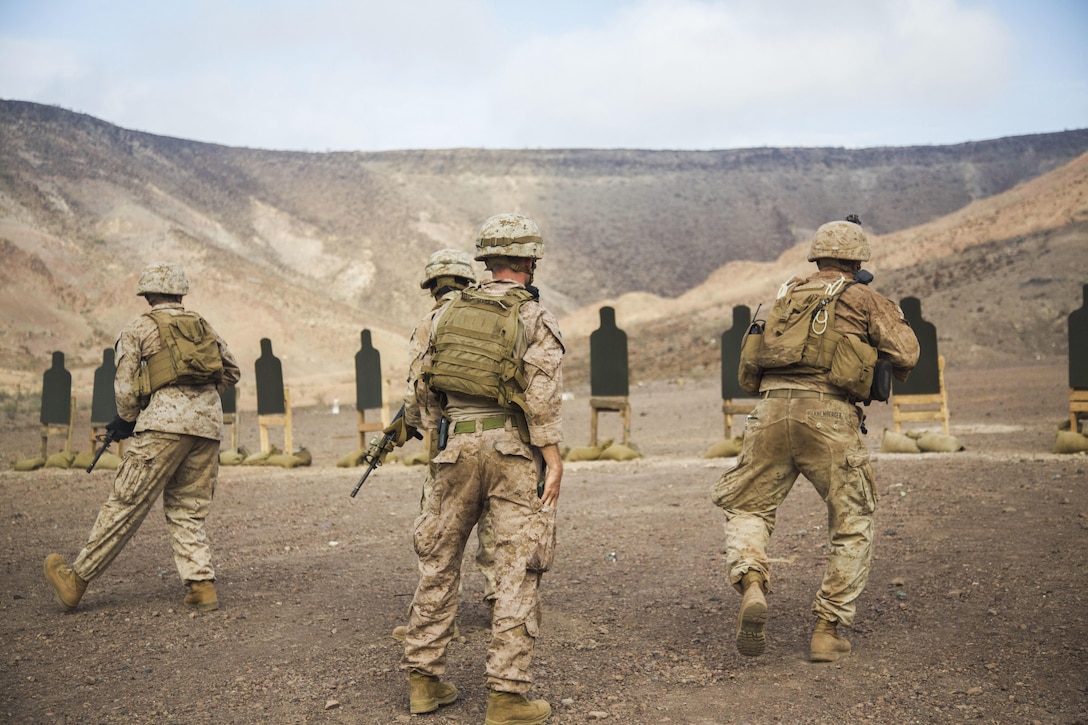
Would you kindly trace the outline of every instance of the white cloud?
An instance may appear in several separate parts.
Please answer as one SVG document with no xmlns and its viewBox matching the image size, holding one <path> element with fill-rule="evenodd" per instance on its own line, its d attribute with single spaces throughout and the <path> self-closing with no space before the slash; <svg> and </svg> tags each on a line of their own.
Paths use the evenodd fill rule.
<svg viewBox="0 0 1088 725">
<path fill-rule="evenodd" d="M 0 97 L 60 104 L 129 128 L 232 145 L 314 150 L 451 147 L 570 147 L 716 148 L 761 145 L 871 145 L 957 141 L 1003 133 L 1038 132 L 1085 125 L 1088 104 L 1082 91 L 1075 100 L 1049 95 L 1041 83 L 1064 61 L 1066 87 L 1083 89 L 1085 67 L 1054 50 L 1042 65 L 1035 38 L 1020 39 L 1006 4 L 995 0 L 604 0 L 589 13 L 575 0 L 523 5 L 499 0 L 311 0 L 196 0 L 189 2 L 10 0 L 0 6 Z M 1051 15 L 1060 0 L 1039 0 Z"/>
<path fill-rule="evenodd" d="M 698 2 L 694 0 L 647 0 L 617 15 L 609 25 L 596 30 L 574 31 L 555 38 L 536 38 L 513 57 L 503 73 L 509 105 L 518 107 L 523 136 L 548 137 L 580 128 L 589 145 L 654 145 L 665 125 L 684 130 L 673 142 L 680 146 L 729 145 L 737 136 L 734 125 L 752 136 L 760 124 L 795 129 L 813 136 L 837 128 L 852 134 L 870 106 L 908 109 L 920 106 L 971 106 L 1001 91 L 1009 66 L 1008 32 L 986 11 L 963 9 L 950 0 L 915 0 L 911 2 Z"/>
</svg>

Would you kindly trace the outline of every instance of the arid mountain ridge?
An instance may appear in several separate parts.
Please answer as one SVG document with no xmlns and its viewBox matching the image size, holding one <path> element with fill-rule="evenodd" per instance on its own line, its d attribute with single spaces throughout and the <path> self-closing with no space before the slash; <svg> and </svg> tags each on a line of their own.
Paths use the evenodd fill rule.
<svg viewBox="0 0 1088 725">
<path fill-rule="evenodd" d="M 125 130 L 82 114 L 30 103 L 0 100 L 0 330 L 0 386 L 37 386 L 54 350 L 64 351 L 78 386 L 87 382 L 120 328 L 144 308 L 133 292 L 140 267 L 164 258 L 184 264 L 194 284 L 186 303 L 212 320 L 250 371 L 262 337 L 271 339 L 296 400 L 352 399 L 353 361 L 362 328 L 371 330 L 389 379 L 399 379 L 407 333 L 430 303 L 417 284 L 427 255 L 445 246 L 471 250 L 475 229 L 491 213 L 516 210 L 536 218 L 546 238 L 546 256 L 538 276 L 545 303 L 559 314 L 570 345 L 570 374 L 575 381 L 585 370 L 586 343 L 601 304 L 612 304 L 631 339 L 632 375 L 654 377 L 714 374 L 714 339 L 731 324 L 731 305 L 767 303 L 785 277 L 805 270 L 803 243 L 819 223 L 854 211 L 874 234 L 876 286 L 890 296 L 919 296 L 925 313 L 962 358 L 979 362 L 1063 353 L 1065 316 L 1081 304 L 1080 286 L 1088 281 L 1088 215 L 1085 188 L 1088 129 L 936 147 L 861 149 L 753 149 L 720 151 L 480 150 L 308 153 L 229 148 Z"/>
</svg>

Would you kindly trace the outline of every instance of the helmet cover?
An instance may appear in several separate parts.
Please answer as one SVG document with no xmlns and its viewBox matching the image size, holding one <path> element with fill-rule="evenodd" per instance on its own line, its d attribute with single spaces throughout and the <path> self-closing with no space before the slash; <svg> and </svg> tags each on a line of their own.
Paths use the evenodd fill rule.
<svg viewBox="0 0 1088 725">
<path fill-rule="evenodd" d="M 137 295 L 142 297 L 152 293 L 168 295 L 186 295 L 189 290 L 189 282 L 181 266 L 176 264 L 168 263 L 155 263 L 147 266 L 143 269 L 137 285 Z"/>
</svg>

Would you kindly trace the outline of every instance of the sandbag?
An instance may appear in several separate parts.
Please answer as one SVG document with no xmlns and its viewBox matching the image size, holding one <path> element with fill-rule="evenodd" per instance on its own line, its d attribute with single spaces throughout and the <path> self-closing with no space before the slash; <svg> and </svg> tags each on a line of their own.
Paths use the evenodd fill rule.
<svg viewBox="0 0 1088 725">
<path fill-rule="evenodd" d="M 250 455 L 245 458 L 242 465 L 265 465 L 267 459 L 273 455 L 278 455 L 283 452 L 275 446 L 273 446 L 267 451 L 261 451 Z"/>
<path fill-rule="evenodd" d="M 245 451 L 240 449 L 220 450 L 219 459 L 221 466 L 231 466 L 242 465 L 246 459 L 247 455 Z"/>
<path fill-rule="evenodd" d="M 608 439 L 602 444 L 595 446 L 576 447 L 569 450 L 564 460 L 571 461 L 586 461 L 597 460 L 603 451 L 612 445 L 613 439 Z"/>
<path fill-rule="evenodd" d="M 1056 454 L 1067 454 L 1088 452 L 1088 437 L 1079 433 L 1067 430 L 1065 431 L 1058 431 L 1052 452 Z"/>
<path fill-rule="evenodd" d="M 312 453 L 307 448 L 303 447 L 294 452 L 292 455 L 300 461 L 302 466 L 312 466 Z"/>
<path fill-rule="evenodd" d="M 642 456 L 638 451 L 631 447 L 621 444 L 614 444 L 602 451 L 597 460 L 626 461 L 641 458 Z"/>
<path fill-rule="evenodd" d="M 45 465 L 46 461 L 45 457 L 35 457 L 37 458 L 24 459 L 16 461 L 13 465 L 13 469 L 17 471 L 32 471 L 40 469 Z"/>
<path fill-rule="evenodd" d="M 346 468 L 355 467 L 361 465 L 366 453 L 365 447 L 354 451 L 338 459 L 336 463 L 336 467 Z"/>
<path fill-rule="evenodd" d="M 739 455 L 743 445 L 743 437 L 737 437 L 729 439 L 725 439 L 709 447 L 704 454 L 704 458 L 722 458 L 735 457 Z"/>
<path fill-rule="evenodd" d="M 287 454 L 279 453 L 268 456 L 263 459 L 262 465 L 281 467 L 289 469 L 305 465 L 301 459 L 292 454 Z"/>
<path fill-rule="evenodd" d="M 965 450 L 964 446 L 953 436 L 934 433 L 924 433 L 917 441 L 918 448 L 923 452 L 956 452 Z"/>
<path fill-rule="evenodd" d="M 84 470 L 91 465 L 95 455 L 95 451 L 83 451 L 77 453 L 71 465 L 72 468 L 82 469 Z M 98 467 L 96 463 L 96 468 Z"/>
<path fill-rule="evenodd" d="M 94 470 L 115 470 L 120 467 L 122 460 L 121 456 L 107 451 L 101 457 L 96 465 Z M 74 463 L 72 467 L 76 467 Z"/>
<path fill-rule="evenodd" d="M 920 453 L 921 451 L 915 438 L 907 434 L 898 433 L 885 429 L 884 432 L 880 451 L 884 453 Z"/>
<path fill-rule="evenodd" d="M 44 466 L 46 468 L 59 468 L 66 469 L 71 468 L 76 455 L 67 451 L 61 451 L 47 456 Z"/>
</svg>

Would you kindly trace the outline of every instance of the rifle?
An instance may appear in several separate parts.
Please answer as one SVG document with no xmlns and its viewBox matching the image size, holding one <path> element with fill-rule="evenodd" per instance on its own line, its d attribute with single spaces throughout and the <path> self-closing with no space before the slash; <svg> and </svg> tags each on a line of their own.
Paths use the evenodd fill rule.
<svg viewBox="0 0 1088 725">
<path fill-rule="evenodd" d="M 382 454 L 386 447 L 393 442 L 395 436 L 391 433 L 385 433 L 383 437 L 379 439 L 375 436 L 371 441 L 361 461 L 367 464 L 367 468 L 349 496 L 354 498 L 374 469 L 382 464 Z M 403 404 L 391 422 L 395 422 L 403 416 L 404 412 L 404 406 Z"/>
<path fill-rule="evenodd" d="M 101 447 L 97 451 L 91 463 L 86 470 L 87 473 L 92 472 L 101 457 L 114 440 L 113 432 L 108 430 L 106 434 L 98 436 L 97 439 L 103 442 Z"/>
</svg>

